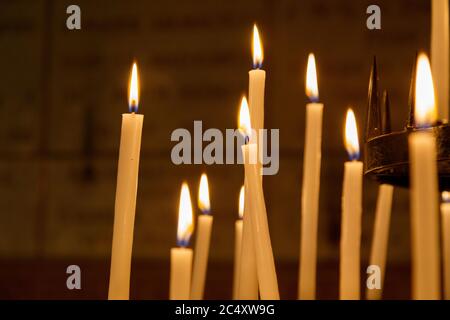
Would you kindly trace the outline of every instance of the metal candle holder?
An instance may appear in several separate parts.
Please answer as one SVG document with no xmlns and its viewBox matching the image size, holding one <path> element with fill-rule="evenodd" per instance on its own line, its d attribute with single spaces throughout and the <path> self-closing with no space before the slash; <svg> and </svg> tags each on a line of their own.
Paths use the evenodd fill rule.
<svg viewBox="0 0 450 320">
<path fill-rule="evenodd" d="M 374 58 L 369 82 L 368 103 L 364 144 L 364 174 L 369 177 L 375 179 L 381 183 L 387 183 L 396 186 L 409 187 L 409 169 L 408 136 L 411 132 L 418 130 L 430 130 L 435 135 L 436 139 L 439 187 L 441 191 L 450 189 L 450 124 L 437 123 L 428 129 L 421 129 L 416 127 L 414 123 L 415 72 L 415 63 L 412 72 L 409 96 L 409 112 L 407 124 L 402 131 L 392 132 L 391 127 L 389 97 L 387 91 L 384 91 L 382 101 L 379 100 L 378 83 L 378 76 L 376 59 Z"/>
</svg>

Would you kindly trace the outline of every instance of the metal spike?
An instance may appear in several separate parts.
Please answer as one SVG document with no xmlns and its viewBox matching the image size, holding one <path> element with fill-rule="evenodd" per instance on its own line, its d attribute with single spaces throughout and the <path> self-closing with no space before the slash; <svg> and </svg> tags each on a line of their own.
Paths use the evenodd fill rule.
<svg viewBox="0 0 450 320">
<path fill-rule="evenodd" d="M 412 69 L 410 83 L 409 94 L 409 98 L 408 102 L 409 110 L 407 125 L 410 128 L 415 126 L 414 114 L 415 106 L 415 95 L 416 75 L 417 53 L 416 51 L 416 53 Z"/>
<path fill-rule="evenodd" d="M 391 125 L 390 108 L 390 104 L 389 95 L 387 91 L 388 90 L 384 90 L 383 95 L 383 101 L 381 107 L 381 128 L 382 134 L 386 134 L 391 133 Z"/>
<path fill-rule="evenodd" d="M 366 123 L 366 136 L 365 134 L 366 141 L 381 134 L 381 123 L 379 103 L 378 82 L 378 76 L 376 58 L 374 55 L 374 58 L 369 81 L 368 98 L 368 105 Z"/>
</svg>

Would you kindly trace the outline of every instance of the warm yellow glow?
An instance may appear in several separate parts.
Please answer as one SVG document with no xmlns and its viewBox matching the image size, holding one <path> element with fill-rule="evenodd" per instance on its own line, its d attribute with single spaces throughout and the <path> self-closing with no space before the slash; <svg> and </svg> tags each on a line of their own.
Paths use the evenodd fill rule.
<svg viewBox="0 0 450 320">
<path fill-rule="evenodd" d="M 346 115 L 345 134 L 345 146 L 351 160 L 356 160 L 359 156 L 359 146 L 357 126 L 355 116 L 353 110 L 349 108 Z"/>
<path fill-rule="evenodd" d="M 415 96 L 415 121 L 417 126 L 428 126 L 432 125 L 436 122 L 437 112 L 435 102 L 435 94 L 432 75 L 429 60 L 426 54 L 422 53 L 418 56 L 416 71 Z"/>
<path fill-rule="evenodd" d="M 238 214 L 239 212 L 239 218 L 242 219 L 244 214 L 244 209 L 245 193 L 245 189 L 243 184 L 240 190 L 239 197 L 239 209 Z"/>
<path fill-rule="evenodd" d="M 253 62 L 254 68 L 261 68 L 263 60 L 263 51 L 258 29 L 256 25 L 256 23 L 253 28 L 253 43 L 252 47 L 253 53 Z"/>
<path fill-rule="evenodd" d="M 201 176 L 199 187 L 198 202 L 198 206 L 202 213 L 209 213 L 210 211 L 210 206 L 209 189 L 207 176 L 204 172 Z"/>
<path fill-rule="evenodd" d="M 193 212 L 190 194 L 189 187 L 185 181 L 182 185 L 181 189 L 179 207 L 178 227 L 177 234 L 177 238 L 179 246 L 185 246 L 187 245 L 192 234 L 194 229 Z"/>
<path fill-rule="evenodd" d="M 238 125 L 239 129 L 244 136 L 249 137 L 251 136 L 251 123 L 249 109 L 246 97 L 244 96 L 243 95 L 241 102 L 240 110 L 239 112 Z"/>
<path fill-rule="evenodd" d="M 129 107 L 131 112 L 136 112 L 138 108 L 139 100 L 139 84 L 137 66 L 136 62 L 134 62 L 132 68 L 129 85 Z"/>
<path fill-rule="evenodd" d="M 443 202 L 448 203 L 450 202 L 450 192 L 448 191 L 443 191 L 442 194 L 442 198 Z"/>
<path fill-rule="evenodd" d="M 307 69 L 306 78 L 306 94 L 312 102 L 313 101 L 317 101 L 319 96 L 317 79 L 317 75 L 315 58 L 313 53 L 310 53 L 308 57 Z"/>
</svg>

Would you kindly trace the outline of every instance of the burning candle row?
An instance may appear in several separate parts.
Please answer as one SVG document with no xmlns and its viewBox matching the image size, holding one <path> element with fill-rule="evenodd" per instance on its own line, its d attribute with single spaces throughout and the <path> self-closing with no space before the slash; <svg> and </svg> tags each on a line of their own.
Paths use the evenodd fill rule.
<svg viewBox="0 0 450 320">
<path fill-rule="evenodd" d="M 235 226 L 235 257 L 233 291 L 233 299 L 258 299 L 258 292 L 261 299 L 279 299 L 278 283 L 268 224 L 268 219 L 262 185 L 262 168 L 259 135 L 254 134 L 264 127 L 264 96 L 266 72 L 262 70 L 263 52 L 258 29 L 254 25 L 253 40 L 253 59 L 254 69 L 249 72 L 249 106 L 245 96 L 242 100 L 239 115 L 239 128 L 245 139 L 242 151 L 244 160 L 245 178 L 239 199 L 239 218 Z M 433 82 L 428 58 L 422 53 L 417 62 L 415 122 L 419 128 L 409 136 L 413 246 L 413 298 L 440 298 L 440 259 L 437 208 L 437 179 L 435 138 L 427 128 L 436 122 L 436 111 Z M 129 299 L 130 271 L 143 115 L 138 115 L 139 88 L 137 67 L 134 63 L 131 74 L 129 93 L 130 114 L 123 114 L 119 158 L 109 292 L 109 299 Z M 298 295 L 299 299 L 314 299 L 316 295 L 317 233 L 320 180 L 323 105 L 319 100 L 315 55 L 310 54 L 308 58 L 306 82 L 306 93 L 310 100 L 306 107 L 305 146 L 304 150 L 301 213 L 300 265 L 299 270 Z M 178 247 L 171 250 L 170 299 L 203 299 L 213 218 L 210 214 L 209 189 L 206 175 L 201 176 L 199 191 L 199 207 L 202 213 L 198 216 L 195 251 L 187 247 L 194 228 L 194 217 L 188 184 L 183 183 L 180 196 L 177 236 Z M 350 107 L 347 112 L 345 128 L 345 144 L 350 160 L 344 164 L 340 253 L 340 299 L 360 299 L 360 256 L 363 166 L 359 160 L 360 152 L 356 119 Z M 371 263 L 379 265 L 384 276 L 390 212 L 392 199 L 393 186 L 380 186 L 371 256 Z M 378 298 L 381 292 L 373 293 L 369 292 L 367 297 Z M 446 240 L 445 250 L 449 251 L 450 241 Z M 447 218 L 443 227 L 449 225 Z M 444 206 L 442 211 L 450 211 Z"/>
</svg>

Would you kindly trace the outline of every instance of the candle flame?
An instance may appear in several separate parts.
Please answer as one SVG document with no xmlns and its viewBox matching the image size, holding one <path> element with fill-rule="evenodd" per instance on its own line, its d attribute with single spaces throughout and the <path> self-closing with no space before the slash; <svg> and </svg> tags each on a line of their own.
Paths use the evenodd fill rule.
<svg viewBox="0 0 450 320">
<path fill-rule="evenodd" d="M 130 112 L 137 112 L 138 108 L 139 100 L 139 84 L 137 66 L 136 62 L 134 62 L 132 68 L 129 84 L 129 108 Z"/>
<path fill-rule="evenodd" d="M 178 227 L 177 232 L 177 237 L 178 245 L 184 247 L 188 245 L 189 241 L 194 229 L 193 212 L 189 188 L 186 182 L 183 182 L 181 189 L 179 207 Z"/>
<path fill-rule="evenodd" d="M 242 185 L 240 190 L 239 197 L 239 211 L 238 209 L 239 218 L 242 219 L 244 214 L 244 209 L 245 193 L 245 189 L 244 185 Z"/>
<path fill-rule="evenodd" d="M 448 191 L 443 191 L 442 194 L 442 198 L 443 202 L 448 203 L 450 203 L 450 192 Z"/>
<path fill-rule="evenodd" d="M 350 159 L 351 160 L 357 160 L 359 157 L 359 146 L 357 126 L 355 116 L 353 110 L 349 108 L 346 115 L 345 134 L 345 146 Z"/>
<path fill-rule="evenodd" d="M 198 205 L 203 214 L 209 214 L 210 210 L 210 209 L 209 189 L 207 176 L 204 172 L 201 176 L 199 187 L 198 201 Z"/>
<path fill-rule="evenodd" d="M 306 94 L 310 100 L 311 101 L 313 102 L 317 102 L 319 97 L 317 78 L 317 74 L 316 67 L 315 57 L 313 53 L 310 53 L 308 57 L 307 69 L 306 80 Z"/>
<path fill-rule="evenodd" d="M 420 127 L 424 127 L 432 125 L 436 122 L 437 114 L 435 100 L 435 94 L 431 69 L 429 60 L 426 54 L 422 53 L 418 56 L 416 71 L 415 96 L 415 122 Z"/>
<path fill-rule="evenodd" d="M 253 43 L 252 47 L 253 55 L 253 67 L 259 70 L 262 66 L 263 58 L 263 53 L 262 44 L 260 38 L 259 32 L 257 27 L 255 23 L 254 25 L 253 30 Z"/>
<path fill-rule="evenodd" d="M 241 102 L 240 110 L 239 113 L 238 126 L 240 131 L 244 136 L 247 139 L 249 139 L 251 135 L 251 123 L 249 109 L 246 97 L 244 96 L 243 95 Z"/>
</svg>

